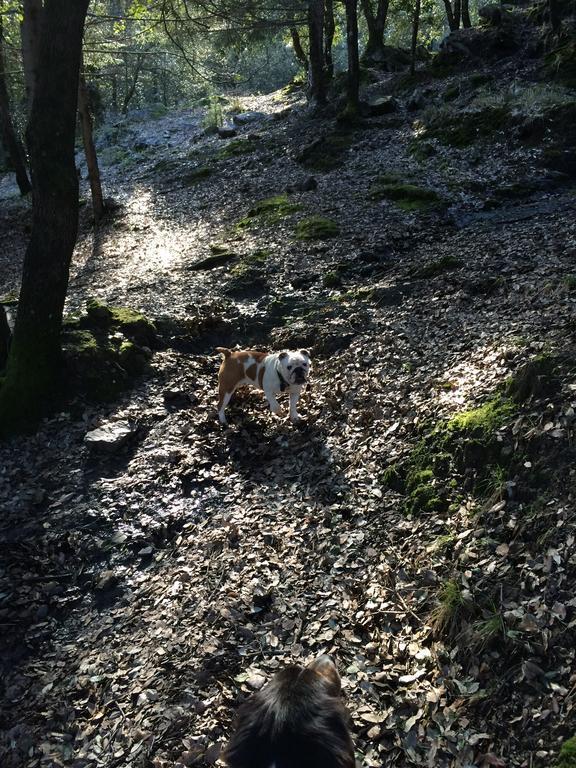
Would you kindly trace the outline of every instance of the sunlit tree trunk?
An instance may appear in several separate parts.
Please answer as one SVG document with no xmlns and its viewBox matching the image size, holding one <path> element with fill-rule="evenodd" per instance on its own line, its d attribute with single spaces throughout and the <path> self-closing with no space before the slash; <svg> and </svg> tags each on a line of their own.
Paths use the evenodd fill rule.
<svg viewBox="0 0 576 768">
<path fill-rule="evenodd" d="M 30 428 L 43 415 L 58 392 L 61 356 L 60 337 L 63 311 L 69 276 L 69 268 L 78 230 L 78 184 L 74 156 L 78 87 L 83 29 L 89 0 L 45 0 L 38 53 L 38 76 L 27 133 L 32 169 L 33 203 L 32 231 L 24 260 L 23 274 L 14 334 L 9 354 L 5 380 L 0 389 L 0 434 L 4 435 Z"/>
<path fill-rule="evenodd" d="M 102 189 L 97 156 L 93 136 L 92 118 L 90 112 L 90 108 L 85 79 L 83 73 L 80 73 L 79 79 L 78 96 L 78 109 L 82 131 L 84 148 L 91 190 L 94 220 L 97 222 L 102 218 L 104 211 L 104 206 Z"/>
<path fill-rule="evenodd" d="M 310 101 L 314 104 L 323 104 L 326 100 L 326 86 L 324 74 L 324 58 L 323 45 L 324 23 L 324 0 L 309 0 L 308 9 L 309 51 L 309 58 L 310 64 L 308 72 L 308 94 Z"/>
</svg>

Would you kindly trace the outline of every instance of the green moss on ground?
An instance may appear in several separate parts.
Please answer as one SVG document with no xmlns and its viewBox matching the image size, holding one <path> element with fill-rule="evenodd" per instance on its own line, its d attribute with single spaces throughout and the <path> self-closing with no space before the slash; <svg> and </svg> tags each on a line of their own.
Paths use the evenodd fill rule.
<svg viewBox="0 0 576 768">
<path fill-rule="evenodd" d="M 481 109 L 467 112 L 463 111 L 457 112 L 449 108 L 429 110 L 423 117 L 417 140 L 434 138 L 446 145 L 458 148 L 468 147 L 477 141 L 488 138 L 498 131 L 503 129 L 510 121 L 512 115 L 508 106 L 487 106 Z"/>
<path fill-rule="evenodd" d="M 240 260 L 230 269 L 230 274 L 236 277 L 245 277 L 256 270 L 264 264 L 270 255 L 270 251 L 266 249 L 259 249 L 240 258 Z"/>
<path fill-rule="evenodd" d="M 352 131 L 342 129 L 341 131 L 337 131 L 319 138 L 303 149 L 298 157 L 298 161 L 304 166 L 312 170 L 327 172 L 343 165 L 345 154 L 353 143 L 354 135 Z"/>
<path fill-rule="evenodd" d="M 338 225 L 333 220 L 316 215 L 300 220 L 296 226 L 295 235 L 296 239 L 301 240 L 308 240 L 323 239 L 337 237 L 340 232 Z"/>
<path fill-rule="evenodd" d="M 208 166 L 200 166 L 186 172 L 182 175 L 181 180 L 184 185 L 193 185 L 209 177 L 213 174 L 213 170 Z"/>
<path fill-rule="evenodd" d="M 110 307 L 95 299 L 90 299 L 87 303 L 87 316 L 83 323 L 85 326 L 118 331 L 133 339 L 138 344 L 149 346 L 155 346 L 157 335 L 155 324 L 141 313 L 126 307 Z"/>
<path fill-rule="evenodd" d="M 563 743 L 561 747 L 559 756 L 554 768 L 576 768 L 576 735 Z"/>
<path fill-rule="evenodd" d="M 516 403 L 504 393 L 496 395 L 481 406 L 459 413 L 450 419 L 439 422 L 420 440 L 405 463 L 389 467 L 383 472 L 382 485 L 405 495 L 404 508 L 410 515 L 440 513 L 447 510 L 455 497 L 455 491 L 460 483 L 456 479 L 465 472 L 472 472 L 474 477 L 474 489 L 479 491 L 486 486 L 481 483 L 498 467 L 507 468 L 511 457 L 502 451 L 503 445 L 499 439 L 499 432 L 513 420 L 517 409 Z"/>
<path fill-rule="evenodd" d="M 231 139 L 227 144 L 227 145 L 217 152 L 216 157 L 221 160 L 227 159 L 253 153 L 259 148 L 259 144 L 254 140 L 246 138 Z"/>
<path fill-rule="evenodd" d="M 391 200 L 399 207 L 406 211 L 427 210 L 438 206 L 442 201 L 439 195 L 431 189 L 420 187 L 414 184 L 399 181 L 396 177 L 388 175 L 384 175 L 378 177 L 375 183 L 370 187 L 369 194 L 370 199 L 375 200 L 379 200 L 386 199 Z"/>
<path fill-rule="evenodd" d="M 431 279 L 440 275 L 450 270 L 458 268 L 462 265 L 459 259 L 451 255 L 447 255 L 422 266 L 413 271 L 413 275 L 415 278 L 422 279 Z"/>
<path fill-rule="evenodd" d="M 302 209 L 302 204 L 290 202 L 286 194 L 278 195 L 258 201 L 248 212 L 247 216 L 239 221 L 236 225 L 236 229 L 241 232 L 247 229 L 252 229 L 258 224 L 269 226 L 273 225 L 290 215 Z"/>
</svg>

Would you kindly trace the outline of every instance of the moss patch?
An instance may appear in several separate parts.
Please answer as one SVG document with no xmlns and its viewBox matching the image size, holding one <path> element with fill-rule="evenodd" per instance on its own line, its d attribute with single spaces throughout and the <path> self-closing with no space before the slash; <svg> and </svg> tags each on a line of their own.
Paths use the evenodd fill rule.
<svg viewBox="0 0 576 768">
<path fill-rule="evenodd" d="M 555 764 L 554 768 L 576 768 L 576 736 L 575 736 L 565 741 L 560 750 L 558 760 Z"/>
<path fill-rule="evenodd" d="M 344 161 L 344 155 L 353 143 L 353 133 L 349 130 L 343 130 L 328 134 L 314 141 L 302 150 L 297 158 L 300 163 L 307 168 L 318 171 L 330 171 L 342 165 Z"/>
<path fill-rule="evenodd" d="M 502 129 L 510 122 L 511 114 L 508 106 L 487 106 L 480 110 L 456 112 L 448 109 L 438 109 L 430 110 L 423 118 L 419 137 L 424 139 L 435 138 L 445 145 L 460 148 L 467 147 L 479 140 L 485 139 Z"/>
<path fill-rule="evenodd" d="M 199 166 L 197 167 L 185 172 L 181 177 L 181 181 L 183 185 L 191 186 L 203 180 L 208 178 L 213 174 L 213 170 L 208 166 Z"/>
<path fill-rule="evenodd" d="M 230 274 L 236 277 L 245 277 L 259 268 L 265 263 L 270 254 L 270 251 L 266 249 L 259 249 L 242 257 L 230 270 Z"/>
<path fill-rule="evenodd" d="M 277 195 L 272 197 L 260 200 L 249 210 L 247 216 L 239 221 L 235 228 L 241 232 L 244 230 L 254 228 L 258 223 L 267 226 L 273 225 L 290 215 L 302 209 L 301 204 L 290 202 L 287 195 Z"/>
<path fill-rule="evenodd" d="M 437 207 L 441 202 L 441 198 L 433 190 L 408 183 L 402 183 L 392 176 L 385 175 L 377 178 L 376 182 L 370 187 L 369 194 L 370 199 L 375 200 L 379 200 L 386 199 L 391 200 L 399 207 L 406 211 L 425 210 Z"/>
<path fill-rule="evenodd" d="M 217 152 L 216 158 L 223 160 L 244 155 L 253 153 L 259 148 L 259 144 L 254 140 L 246 138 L 231 139 L 227 145 Z"/>
<path fill-rule="evenodd" d="M 458 268 L 462 265 L 459 259 L 451 255 L 447 255 L 421 266 L 414 270 L 413 276 L 419 279 L 431 279 L 444 273 L 447 271 Z"/>
<path fill-rule="evenodd" d="M 299 240 L 308 240 L 323 239 L 337 237 L 340 232 L 337 223 L 330 219 L 319 216 L 312 216 L 299 221 L 296 226 L 295 237 Z"/>
</svg>

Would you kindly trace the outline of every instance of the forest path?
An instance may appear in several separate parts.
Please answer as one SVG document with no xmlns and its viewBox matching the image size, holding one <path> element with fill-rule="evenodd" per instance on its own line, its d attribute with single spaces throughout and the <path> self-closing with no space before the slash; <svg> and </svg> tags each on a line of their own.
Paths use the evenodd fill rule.
<svg viewBox="0 0 576 768">
<path fill-rule="evenodd" d="M 572 275 L 576 222 L 562 201 L 526 220 L 455 227 L 449 209 L 406 212 L 390 201 L 370 199 L 376 175 L 394 172 L 432 187 L 458 205 L 474 210 L 480 194 L 452 190 L 470 175 L 515 175 L 513 163 L 496 171 L 461 153 L 448 170 L 449 154 L 422 166 L 409 154 L 410 125 L 386 118 L 367 122 L 346 147 L 337 168 L 315 174 L 317 189 L 289 194 L 288 200 L 302 207 L 272 221 L 257 219 L 239 230 L 235 226 L 259 200 L 282 193 L 311 174 L 295 158 L 325 125 L 307 116 L 297 99 L 288 115 L 284 102 L 261 96 L 245 106 L 271 114 L 239 132 L 254 148 L 227 158 L 221 152 L 231 142 L 201 135 L 199 116 L 180 115 L 146 127 L 147 146 L 135 156 L 126 148 L 140 140 L 127 126 L 116 140 L 123 151 L 104 173 L 106 191 L 124 206 L 102 228 L 96 245 L 85 221 L 73 266 L 68 304 L 75 311 L 94 295 L 111 304 L 134 306 L 153 316 L 194 317 L 202 332 L 154 353 L 153 375 L 112 406 L 76 406 L 48 421 L 36 435 L 1 448 L 0 489 L 4 511 L 2 532 L 6 585 L 0 609 L 11 640 L 3 650 L 7 711 L 0 751 L 2 766 L 176 766 L 213 764 L 239 700 L 283 664 L 330 652 L 338 662 L 354 724 L 355 740 L 364 765 L 482 765 L 483 755 L 507 754 L 508 764 L 519 766 L 536 749 L 527 720 L 522 743 L 510 743 L 508 723 L 536 706 L 539 690 L 517 692 L 513 676 L 500 681 L 501 711 L 472 701 L 480 680 L 430 632 L 429 616 L 441 586 L 456 569 L 472 568 L 459 558 L 465 540 L 468 563 L 486 557 L 482 568 L 502 566 L 492 547 L 487 557 L 479 529 L 472 507 L 465 503 L 441 515 L 407 516 L 401 497 L 382 486 L 384 468 L 409 455 L 423 422 L 449 416 L 491 395 L 529 356 L 551 346 L 562 347 L 573 319 L 574 299 L 565 277 Z M 258 393 L 239 394 L 231 411 L 231 428 L 223 431 L 215 421 L 214 394 L 218 359 L 211 351 L 218 339 L 275 346 L 310 344 L 316 361 L 312 384 L 302 403 L 308 424 L 298 429 L 272 418 Z M 99 422 L 124 419 L 139 427 L 132 442 L 114 456 L 91 454 L 83 443 L 86 431 Z M 299 241 L 293 237 L 298 220 L 313 214 L 333 219 L 341 229 L 338 238 Z M 210 244 L 224 244 L 235 256 L 230 265 L 200 272 L 190 268 L 211 254 Z M 3 274 L 6 292 L 15 290 L 15 265 Z M 21 253 L 24 231 L 16 228 L 13 253 Z M 193 403 L 169 399 L 173 392 L 193 395 Z M 198 181 L 194 171 L 207 166 L 211 173 Z"/>
</svg>

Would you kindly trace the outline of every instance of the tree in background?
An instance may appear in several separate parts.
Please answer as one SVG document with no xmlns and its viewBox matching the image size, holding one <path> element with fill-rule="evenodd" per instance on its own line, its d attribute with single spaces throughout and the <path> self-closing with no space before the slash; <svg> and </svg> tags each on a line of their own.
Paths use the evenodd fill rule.
<svg viewBox="0 0 576 768">
<path fill-rule="evenodd" d="M 77 236 L 78 220 L 78 181 L 74 159 L 74 151 L 78 88 L 83 30 L 89 0 L 46 0 L 41 17 L 36 80 L 27 137 L 32 170 L 33 216 L 31 236 L 24 259 L 23 276 L 15 328 L 6 370 L 6 377 L 0 389 L 0 435 L 32 426 L 43 414 L 58 393 L 61 357 L 60 334 L 71 259 Z"/>
<path fill-rule="evenodd" d="M 357 115 L 359 107 L 359 95 L 360 71 L 358 41 L 358 17 L 357 12 L 358 0 L 345 0 L 346 20 L 346 33 L 348 64 L 347 79 L 347 103 L 346 112 L 348 116 L 352 117 Z"/>
<path fill-rule="evenodd" d="M 4 1 L 0 0 L 0 128 L 3 142 L 15 172 L 16 180 L 21 194 L 26 195 L 31 189 L 26 168 L 24 150 L 15 130 L 10 109 L 10 102 L 5 73 L 6 69 L 4 53 L 4 34 L 3 19 Z"/>
<path fill-rule="evenodd" d="M 381 62 L 385 60 L 384 36 L 389 6 L 389 0 L 361 0 L 361 5 L 368 31 L 368 36 L 363 55 L 364 61 Z"/>
</svg>

